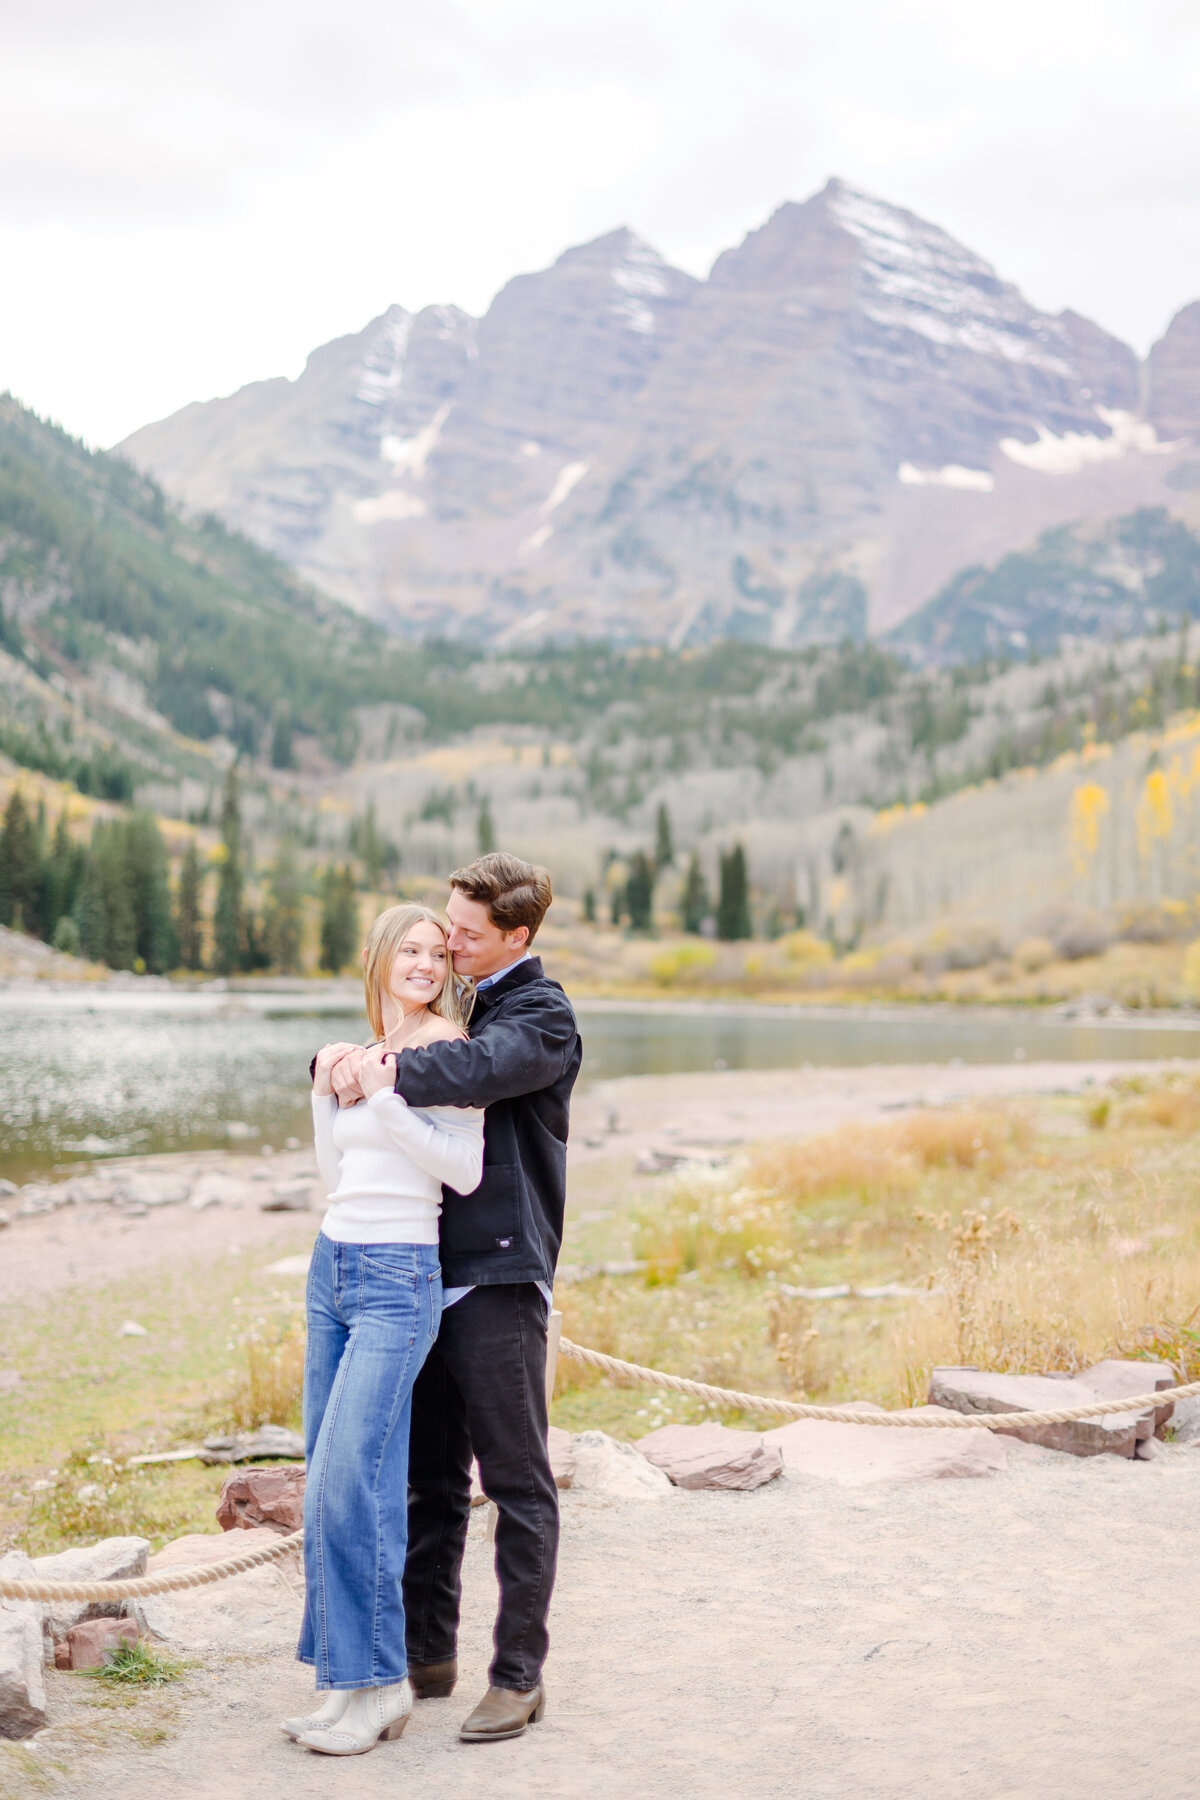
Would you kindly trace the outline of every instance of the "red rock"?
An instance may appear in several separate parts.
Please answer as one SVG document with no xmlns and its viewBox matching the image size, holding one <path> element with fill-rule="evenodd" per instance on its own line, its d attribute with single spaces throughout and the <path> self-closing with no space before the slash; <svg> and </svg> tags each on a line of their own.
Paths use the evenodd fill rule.
<svg viewBox="0 0 1200 1800">
<path fill-rule="evenodd" d="M 637 1441 L 637 1449 L 668 1476 L 675 1485 L 687 1489 L 749 1490 L 762 1485 L 782 1473 L 783 1457 L 778 1447 L 765 1443 L 761 1433 L 737 1430 L 712 1421 L 697 1425 L 669 1425 L 658 1428 Z"/>
<path fill-rule="evenodd" d="M 66 1641 L 54 1644 L 54 1667 L 58 1670 L 70 1669 L 70 1647 Z"/>
<path fill-rule="evenodd" d="M 1110 1359 L 1074 1376 L 1057 1374 L 1011 1375 L 969 1368 L 935 1368 L 931 1374 L 929 1397 L 932 1403 L 961 1412 L 998 1414 L 1060 1409 L 1153 1392 L 1176 1384 L 1170 1365 Z M 1042 1446 L 1080 1456 L 1108 1453 L 1133 1458 L 1137 1442 L 1153 1436 L 1171 1417 L 1170 1403 L 1160 1408 L 1015 1429 L 1012 1435 Z"/>
<path fill-rule="evenodd" d="M 303 1522 L 304 1469 L 296 1467 L 241 1469 L 227 1477 L 222 1486 L 216 1512 L 218 1522 L 224 1531 L 272 1526 L 279 1532 L 290 1533 L 300 1528 Z"/>
<path fill-rule="evenodd" d="M 68 1667 L 74 1671 L 101 1667 L 105 1663 L 107 1653 L 124 1645 L 137 1643 L 140 1634 L 137 1623 L 132 1619 L 99 1618 L 85 1621 L 72 1627 L 67 1635 Z"/>
</svg>

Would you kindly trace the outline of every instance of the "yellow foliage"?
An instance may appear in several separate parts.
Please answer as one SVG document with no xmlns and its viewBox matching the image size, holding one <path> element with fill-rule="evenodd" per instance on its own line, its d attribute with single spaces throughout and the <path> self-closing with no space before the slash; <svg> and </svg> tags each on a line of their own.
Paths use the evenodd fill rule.
<svg viewBox="0 0 1200 1800">
<path fill-rule="evenodd" d="M 651 959 L 649 970 L 652 980 L 663 986 L 671 986 L 694 974 L 713 967 L 717 959 L 715 951 L 705 943 L 686 943 L 660 952 Z"/>
<path fill-rule="evenodd" d="M 1185 951 L 1182 982 L 1185 993 L 1192 999 L 1200 998 L 1200 938 L 1190 944 Z"/>
<path fill-rule="evenodd" d="M 1087 782 L 1076 788 L 1072 796 L 1070 814 L 1072 860 L 1078 874 L 1085 875 L 1098 847 L 1101 821 L 1111 808 L 1107 789 L 1097 782 Z"/>
<path fill-rule="evenodd" d="M 1143 857 L 1148 856 L 1154 840 L 1170 836 L 1174 821 L 1170 782 L 1162 769 L 1154 769 L 1147 775 L 1137 811 L 1137 823 L 1139 850 Z"/>
<path fill-rule="evenodd" d="M 798 930 L 777 939 L 777 947 L 790 964 L 797 966 L 815 966 L 829 964 L 833 959 L 833 951 L 828 942 L 805 930 Z"/>
</svg>

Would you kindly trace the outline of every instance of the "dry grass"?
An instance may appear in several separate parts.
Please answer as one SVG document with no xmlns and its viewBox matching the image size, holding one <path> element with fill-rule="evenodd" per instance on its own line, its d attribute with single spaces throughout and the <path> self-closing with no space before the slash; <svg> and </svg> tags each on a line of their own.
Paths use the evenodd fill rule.
<svg viewBox="0 0 1200 1800">
<path fill-rule="evenodd" d="M 560 1290 L 569 1336 L 613 1353 L 732 1387 L 823 1400 L 870 1398 L 892 1406 L 924 1400 L 932 1366 L 967 1362 L 1004 1371 L 1077 1370 L 1110 1355 L 1169 1361 L 1186 1380 L 1200 1375 L 1200 1086 L 1170 1080 L 1125 1086 L 1103 1097 L 1024 1108 L 921 1113 L 880 1127 L 848 1129 L 798 1145 L 762 1146 L 726 1170 L 685 1170 L 636 1214 L 636 1251 L 646 1262 L 645 1277 Z M 560 1375 L 560 1411 L 573 1422 L 593 1406 L 658 1418 L 643 1392 L 629 1397 L 566 1368 Z M 892 1282 L 911 1289 L 907 1298 L 812 1301 L 787 1290 L 845 1282 L 858 1289 Z"/>
<path fill-rule="evenodd" d="M 240 1428 L 252 1429 L 267 1423 L 299 1426 L 301 1418 L 305 1348 L 305 1333 L 302 1319 L 293 1314 L 282 1319 L 256 1321 L 243 1341 L 243 1365 L 234 1375 L 224 1413 L 230 1423 Z"/>
</svg>

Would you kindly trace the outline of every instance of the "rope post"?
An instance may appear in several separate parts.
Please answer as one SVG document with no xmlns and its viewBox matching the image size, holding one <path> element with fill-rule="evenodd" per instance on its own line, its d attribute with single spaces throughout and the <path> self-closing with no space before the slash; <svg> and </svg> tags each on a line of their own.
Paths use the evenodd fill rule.
<svg viewBox="0 0 1200 1800">
<path fill-rule="evenodd" d="M 551 1308 L 548 1321 L 545 1387 L 547 1410 L 549 1412 L 553 1399 L 558 1358 L 563 1326 L 563 1315 L 561 1311 Z"/>
</svg>

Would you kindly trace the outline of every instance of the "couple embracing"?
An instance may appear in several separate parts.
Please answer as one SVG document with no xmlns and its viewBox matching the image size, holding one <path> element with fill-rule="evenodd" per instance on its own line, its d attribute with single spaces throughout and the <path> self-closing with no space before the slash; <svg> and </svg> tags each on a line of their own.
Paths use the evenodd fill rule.
<svg viewBox="0 0 1200 1800">
<path fill-rule="evenodd" d="M 562 1234 L 569 1102 L 582 1049 L 571 1005 L 529 949 L 552 898 L 548 873 L 506 854 L 491 854 L 452 875 L 446 918 L 413 904 L 393 907 L 375 919 L 363 955 L 367 1008 L 375 1043 L 326 1045 L 313 1062 L 313 1104 L 318 1165 L 330 1197 L 308 1277 L 304 1420 L 308 1471 L 304 1523 L 306 1595 L 298 1658 L 314 1668 L 320 1703 L 310 1716 L 284 1721 L 285 1733 L 313 1752 L 358 1755 L 403 1732 L 415 1699 L 448 1695 L 455 1685 L 461 1566 L 469 1522 L 472 1457 L 497 1512 L 496 1565 L 500 1594 L 488 1691 L 460 1729 L 463 1740 L 480 1742 L 519 1736 L 544 1710 L 542 1676 L 558 1540 L 557 1494 L 548 1459 L 545 1372 L 551 1286 Z"/>
</svg>

